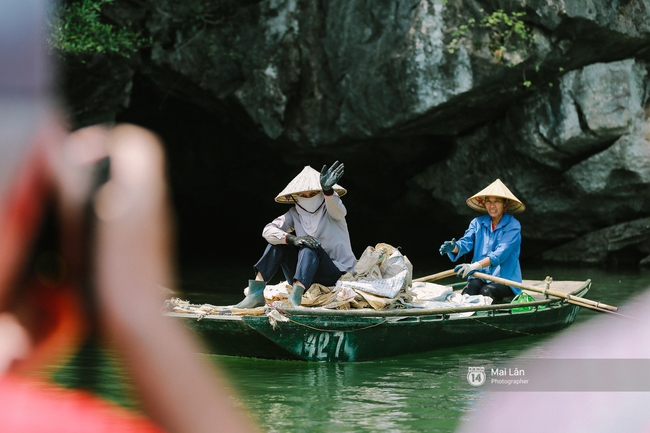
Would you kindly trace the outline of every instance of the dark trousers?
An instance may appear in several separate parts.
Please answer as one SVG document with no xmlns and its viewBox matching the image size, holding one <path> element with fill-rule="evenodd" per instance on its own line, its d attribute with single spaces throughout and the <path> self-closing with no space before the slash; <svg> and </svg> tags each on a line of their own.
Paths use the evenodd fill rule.
<svg viewBox="0 0 650 433">
<path fill-rule="evenodd" d="M 293 285 L 295 281 L 300 281 L 308 290 L 313 282 L 327 286 L 334 286 L 342 274 L 325 251 L 320 247 L 316 249 L 305 247 L 299 248 L 292 245 L 276 245 L 268 244 L 261 258 L 254 266 L 255 271 L 260 272 L 264 280 L 269 282 L 281 267 L 287 281 Z"/>
<path fill-rule="evenodd" d="M 503 299 L 514 296 L 512 289 L 508 286 L 492 282 L 487 282 L 477 278 L 469 279 L 461 294 L 490 296 L 495 304 L 503 301 Z"/>
</svg>

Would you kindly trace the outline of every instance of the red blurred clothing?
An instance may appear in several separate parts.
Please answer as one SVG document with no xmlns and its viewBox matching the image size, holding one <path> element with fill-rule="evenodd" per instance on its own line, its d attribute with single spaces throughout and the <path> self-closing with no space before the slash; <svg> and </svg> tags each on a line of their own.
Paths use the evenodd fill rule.
<svg viewBox="0 0 650 433">
<path fill-rule="evenodd" d="M 13 375 L 6 375 L 0 379 L 0 406 L 2 410 L 0 417 L 0 432 L 27 433 L 164 433 L 165 431 L 140 414 L 132 412 L 84 391 L 68 389 L 34 379 Z"/>
</svg>

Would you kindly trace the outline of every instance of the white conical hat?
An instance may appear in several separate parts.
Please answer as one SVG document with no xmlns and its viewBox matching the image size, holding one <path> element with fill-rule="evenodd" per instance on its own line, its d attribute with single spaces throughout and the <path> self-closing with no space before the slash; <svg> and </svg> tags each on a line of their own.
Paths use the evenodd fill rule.
<svg viewBox="0 0 650 433">
<path fill-rule="evenodd" d="M 295 203 L 295 201 L 291 199 L 291 196 L 304 192 L 317 191 L 322 191 L 322 188 L 320 184 L 320 173 L 309 166 L 305 166 L 303 170 L 281 191 L 275 199 L 276 202 L 281 203 Z M 339 196 L 344 196 L 348 191 L 336 183 L 333 188 Z"/>
<path fill-rule="evenodd" d="M 487 196 L 491 196 L 500 197 L 508 200 L 506 211 L 510 213 L 522 213 L 525 209 L 525 205 L 518 199 L 514 195 L 503 183 L 500 179 L 496 179 L 495 181 L 485 188 L 466 200 L 467 205 L 473 209 L 482 212 L 487 212 L 484 203 L 484 198 Z"/>
</svg>

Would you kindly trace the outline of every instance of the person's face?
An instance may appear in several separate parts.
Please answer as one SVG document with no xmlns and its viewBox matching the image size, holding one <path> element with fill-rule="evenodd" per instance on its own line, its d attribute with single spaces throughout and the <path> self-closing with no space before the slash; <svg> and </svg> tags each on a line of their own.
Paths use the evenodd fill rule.
<svg viewBox="0 0 650 433">
<path fill-rule="evenodd" d="M 504 199 L 499 197 L 489 196 L 485 198 L 484 205 L 489 215 L 493 218 L 499 218 L 504 215 L 505 206 Z"/>
<path fill-rule="evenodd" d="M 309 191 L 307 192 L 298 193 L 297 195 L 298 197 L 307 198 L 311 198 L 317 195 L 318 193 L 318 191 Z"/>
</svg>

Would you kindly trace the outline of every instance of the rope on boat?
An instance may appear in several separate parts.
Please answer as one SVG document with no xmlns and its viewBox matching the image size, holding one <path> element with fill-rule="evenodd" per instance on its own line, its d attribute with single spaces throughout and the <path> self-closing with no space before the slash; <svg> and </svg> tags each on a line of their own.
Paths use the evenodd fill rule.
<svg viewBox="0 0 650 433">
<path fill-rule="evenodd" d="M 519 334 L 521 334 L 529 336 L 536 335 L 528 332 L 509 329 L 487 323 L 475 317 L 470 317 L 468 318 L 476 321 L 482 324 L 495 328 L 503 331 L 507 331 Z"/>
<path fill-rule="evenodd" d="M 372 328 L 383 324 L 387 322 L 386 318 L 380 322 L 362 328 L 350 329 L 352 330 L 347 330 L 335 329 L 337 330 L 319 328 L 308 325 L 288 318 L 290 322 L 316 331 L 323 332 L 329 332 L 327 333 L 336 332 L 342 332 L 347 333 L 364 330 Z"/>
<path fill-rule="evenodd" d="M 380 322 L 361 328 L 347 330 L 335 329 L 337 330 L 319 328 L 315 327 L 290 319 L 288 320 L 295 324 L 309 328 L 316 331 L 325 332 L 342 332 L 347 333 L 352 332 L 359 331 L 372 328 L 383 324 L 387 322 L 386 318 Z"/>
<path fill-rule="evenodd" d="M 291 319 L 291 314 L 284 310 L 275 306 L 270 307 L 275 310 L 281 314 L 290 322 L 316 331 L 323 332 L 344 332 L 346 333 L 368 329 L 378 326 L 387 322 L 386 318 L 379 322 L 362 328 L 358 328 L 349 330 L 345 330 L 337 329 L 336 330 L 319 328 L 302 323 Z"/>
</svg>

